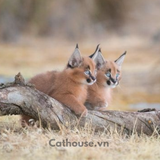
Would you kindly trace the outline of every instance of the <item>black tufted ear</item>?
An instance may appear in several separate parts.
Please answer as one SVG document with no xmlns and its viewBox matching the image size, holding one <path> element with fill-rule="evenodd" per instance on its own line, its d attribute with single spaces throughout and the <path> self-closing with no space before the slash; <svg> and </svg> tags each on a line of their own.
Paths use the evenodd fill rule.
<svg viewBox="0 0 160 160">
<path fill-rule="evenodd" d="M 125 57 L 126 53 L 126 50 L 116 61 L 115 59 L 115 63 L 120 67 L 121 67 Z"/>
<path fill-rule="evenodd" d="M 68 63 L 68 67 L 73 68 L 80 66 L 81 62 L 82 64 L 82 59 L 81 54 L 78 47 L 78 44 L 76 44 L 76 47 L 74 51 L 69 59 Z"/>
<path fill-rule="evenodd" d="M 98 70 L 102 68 L 105 63 L 105 60 L 102 55 L 101 50 L 100 48 L 99 50 L 98 54 L 99 53 L 96 59 L 96 66 Z"/>
<path fill-rule="evenodd" d="M 91 58 L 95 61 L 96 65 L 96 68 L 99 69 L 105 64 L 105 61 L 102 55 L 101 50 L 99 47 L 99 44 L 98 44 L 95 51 L 92 55 L 88 56 Z"/>
</svg>

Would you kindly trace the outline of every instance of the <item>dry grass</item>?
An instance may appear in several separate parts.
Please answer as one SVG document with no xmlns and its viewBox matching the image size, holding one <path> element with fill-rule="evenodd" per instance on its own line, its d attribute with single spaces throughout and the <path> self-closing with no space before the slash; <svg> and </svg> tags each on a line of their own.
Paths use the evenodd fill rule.
<svg viewBox="0 0 160 160">
<path fill-rule="evenodd" d="M 160 143 L 160 137 L 148 137 L 144 135 L 138 136 L 135 134 L 128 138 L 123 135 L 115 133 L 96 133 L 89 128 L 82 129 L 68 130 L 64 129 L 59 131 L 44 130 L 39 128 L 32 128 L 30 127 L 26 129 L 21 128 L 18 117 L 9 117 L 0 118 L 0 159 L 15 159 L 19 160 L 24 159 L 76 159 L 85 159 L 89 160 L 94 159 L 126 159 L 133 160 L 135 159 L 152 160 L 160 159 L 159 145 Z M 120 39 L 120 40 L 112 38 L 101 43 L 104 55 L 105 58 L 116 59 L 126 49 L 128 53 L 123 66 L 123 78 L 119 87 L 115 90 L 112 104 L 108 109 L 124 110 L 129 109 L 127 105 L 131 103 L 142 102 L 156 103 L 160 102 L 160 89 L 159 91 L 160 79 L 159 75 L 160 67 L 158 61 L 158 51 L 150 47 L 144 47 L 145 41 L 136 40 L 132 37 L 129 39 Z M 23 74 L 26 79 L 40 72 L 55 69 L 62 69 L 65 65 L 74 48 L 74 43 L 60 43 L 52 41 L 37 41 L 30 39 L 30 41 L 26 41 L 21 44 L 1 44 L 0 51 L 0 65 L 1 63 L 0 71 L 1 75 L 12 77 L 19 71 Z M 49 140 L 53 138 L 60 141 L 61 141 L 67 138 L 71 141 L 90 141 L 109 142 L 109 147 L 59 147 L 57 148 L 49 146 Z M 80 47 L 82 53 L 87 55 L 93 52 L 97 43 L 98 42 L 89 43 L 81 42 Z"/>
<path fill-rule="evenodd" d="M 10 159 L 10 158 L 19 160 L 24 159 L 43 159 L 72 159 L 76 160 L 81 159 L 85 159 L 89 160 L 94 159 L 98 160 L 105 159 L 123 159 L 132 160 L 136 159 L 143 160 L 153 160 L 160 159 L 159 145 L 160 143 L 160 137 L 153 137 L 155 136 L 148 137 L 144 135 L 138 136 L 135 134 L 130 137 L 113 132 L 109 133 L 96 133 L 89 127 L 77 130 L 79 129 L 70 130 L 64 129 L 57 131 L 46 130 L 34 127 L 30 127 L 26 129 L 21 128 L 16 117 L 12 118 L 9 117 L 4 119 L 5 123 L 0 123 L 0 155 L 1 159 Z M 108 142 L 110 146 L 102 147 L 53 147 L 49 146 L 49 140 L 54 138 L 57 141 L 61 141 L 67 139 L 71 142 L 82 142 L 86 141 L 90 142 L 91 141 L 95 143 L 98 142 Z"/>
</svg>

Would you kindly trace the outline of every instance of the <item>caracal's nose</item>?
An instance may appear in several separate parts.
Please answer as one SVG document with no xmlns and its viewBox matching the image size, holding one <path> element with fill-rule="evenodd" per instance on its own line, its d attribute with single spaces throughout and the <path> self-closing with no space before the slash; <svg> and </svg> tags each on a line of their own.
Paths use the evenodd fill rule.
<svg viewBox="0 0 160 160">
<path fill-rule="evenodd" d="M 91 75 L 91 79 L 94 81 L 97 79 L 95 77 Z"/>
<path fill-rule="evenodd" d="M 116 81 L 114 78 L 110 77 L 110 79 L 115 85 Z"/>
<path fill-rule="evenodd" d="M 89 75 L 92 80 L 95 81 L 96 79 L 92 74 L 90 71 L 90 75 Z"/>
</svg>

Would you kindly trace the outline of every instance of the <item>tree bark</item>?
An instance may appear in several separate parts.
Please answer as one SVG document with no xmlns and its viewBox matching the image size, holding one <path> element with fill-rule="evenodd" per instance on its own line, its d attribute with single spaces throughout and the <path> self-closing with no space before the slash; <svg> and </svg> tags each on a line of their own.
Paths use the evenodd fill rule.
<svg viewBox="0 0 160 160">
<path fill-rule="evenodd" d="M 33 86 L 29 84 L 25 84 L 24 80 L 20 73 L 15 76 L 15 80 L 13 83 L 3 84 L 0 85 L 0 116 L 7 115 L 27 115 L 33 117 L 33 119 L 40 121 L 43 127 L 50 127 L 56 129 L 63 127 L 63 126 L 71 128 L 76 127 L 87 127 L 89 126 L 97 131 L 108 131 L 117 129 L 120 133 L 121 132 L 129 134 L 135 132 L 139 134 L 143 133 L 148 135 L 152 135 L 153 133 L 158 134 L 160 133 L 160 110 L 144 110 L 140 112 L 114 111 L 110 110 L 106 111 L 93 111 L 89 110 L 87 117 L 78 117 L 71 111 L 65 106 L 56 100 L 41 92 L 37 90 Z"/>
</svg>

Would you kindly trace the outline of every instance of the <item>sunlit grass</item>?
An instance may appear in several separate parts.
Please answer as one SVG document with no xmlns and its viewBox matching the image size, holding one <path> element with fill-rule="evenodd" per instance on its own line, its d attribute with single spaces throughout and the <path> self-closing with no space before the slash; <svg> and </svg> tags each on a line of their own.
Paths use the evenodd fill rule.
<svg viewBox="0 0 160 160">
<path fill-rule="evenodd" d="M 10 158 L 19 160 L 24 159 L 43 159 L 84 159 L 88 160 L 95 159 L 108 159 L 106 160 L 115 159 L 127 159 L 132 160 L 136 159 L 143 160 L 152 160 L 160 159 L 159 145 L 160 143 L 160 137 L 153 137 L 155 136 L 148 137 L 144 135 L 138 136 L 136 134 L 129 137 L 115 133 L 96 133 L 88 128 L 71 130 L 67 129 L 62 129 L 58 131 L 45 130 L 40 128 L 32 127 L 25 129 L 20 126 L 20 116 L 6 116 L 4 117 L 0 117 L 0 159 L 10 159 Z M 152 103 L 160 103 L 160 94 L 158 89 L 152 88 L 151 89 L 150 84 L 154 84 L 158 87 L 160 83 L 158 75 L 160 67 L 157 62 L 157 54 L 146 48 L 141 48 L 134 46 L 131 42 L 126 45 L 122 45 L 115 38 L 113 43 L 103 42 L 102 49 L 104 57 L 113 60 L 117 59 L 126 49 L 128 52 L 122 70 L 124 74 L 122 76 L 122 81 L 120 82 L 120 86 L 114 89 L 112 102 L 107 109 L 120 110 L 130 110 L 129 104 L 145 102 Z M 0 75 L 7 76 L 12 78 L 20 71 L 25 78 L 27 79 L 35 75 L 35 74 L 49 70 L 62 70 L 65 66 L 69 57 L 74 50 L 75 44 L 71 43 L 44 43 L 40 41 L 36 42 L 32 41 L 28 43 L 18 44 L 2 44 L 0 48 Z M 53 138 L 60 141 L 68 138 L 71 142 L 76 141 L 88 141 L 101 142 L 105 141 L 109 142 L 109 147 L 81 147 L 49 147 L 49 140 Z M 83 55 L 88 55 L 94 52 L 96 45 L 95 41 L 92 43 L 81 43 L 80 48 Z M 133 74 L 141 74 L 146 72 L 150 75 L 155 76 L 155 80 L 147 85 L 143 86 L 143 79 L 134 80 L 138 77 L 134 77 Z M 131 74 L 133 78 L 130 78 Z"/>
<path fill-rule="evenodd" d="M 10 159 L 11 157 L 14 159 L 78 159 L 95 159 L 99 160 L 104 159 L 120 159 L 128 159 L 133 160 L 137 159 L 141 160 L 145 159 L 146 160 L 155 160 L 160 158 L 159 146 L 160 142 L 160 137 L 153 137 L 155 136 L 148 137 L 145 135 L 138 136 L 137 134 L 134 134 L 129 137 L 125 135 L 119 134 L 115 132 L 106 133 L 104 132 L 96 132 L 88 127 L 89 128 L 75 129 L 71 130 L 67 129 L 62 129 L 59 131 L 45 130 L 40 128 L 32 127 L 28 127 L 27 129 L 21 128 L 17 118 L 15 117 L 11 119 L 4 118 L 6 123 L 0 122 L 0 155 L 1 159 Z M 95 144 L 98 142 L 108 142 L 109 146 L 101 147 L 63 147 L 65 146 L 57 147 L 51 147 L 49 144 L 49 140 L 54 139 L 56 143 L 57 141 L 61 142 L 64 140 L 68 139 L 69 142 L 82 142 L 86 141 L 90 142 L 91 140 Z"/>
</svg>

